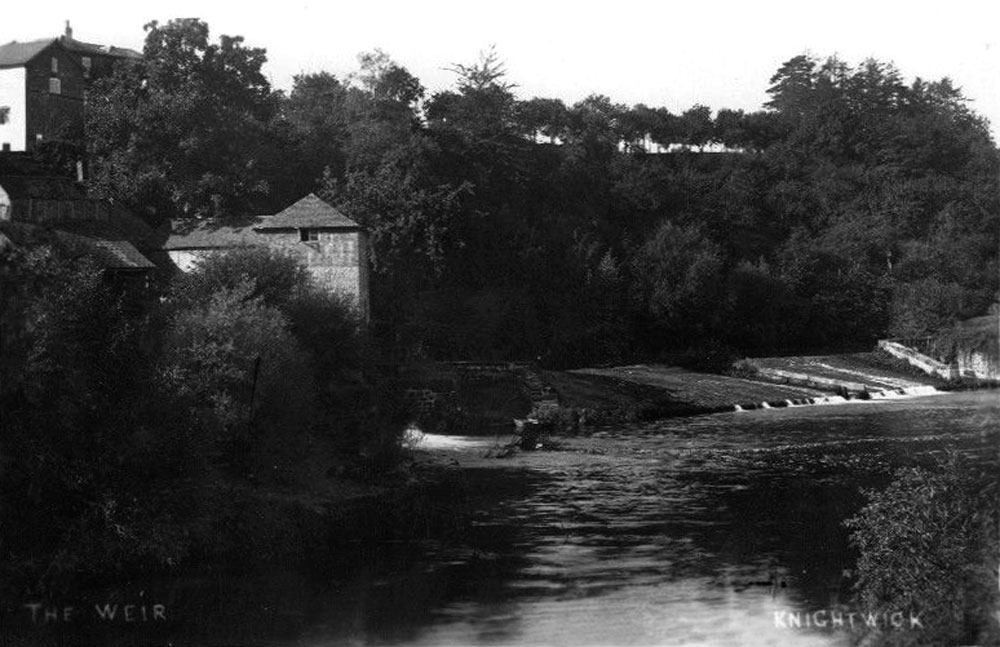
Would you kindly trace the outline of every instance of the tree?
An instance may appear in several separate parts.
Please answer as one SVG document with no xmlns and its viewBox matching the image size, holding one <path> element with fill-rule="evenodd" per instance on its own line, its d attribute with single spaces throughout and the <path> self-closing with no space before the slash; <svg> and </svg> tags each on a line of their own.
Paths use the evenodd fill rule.
<svg viewBox="0 0 1000 647">
<path fill-rule="evenodd" d="M 568 123 L 568 115 L 566 105 L 559 99 L 552 99 L 535 97 L 527 101 L 520 102 L 517 107 L 517 119 L 521 129 L 529 137 L 543 136 L 548 138 L 550 143 L 555 143 L 557 139 L 563 139 Z"/>
<path fill-rule="evenodd" d="M 785 61 L 779 69 L 770 79 L 771 85 L 766 92 L 772 97 L 766 102 L 765 106 L 780 113 L 794 117 L 800 117 L 811 108 L 812 98 L 815 85 L 816 61 L 808 55 L 802 54 Z"/>
<path fill-rule="evenodd" d="M 345 106 L 347 117 L 346 171 L 374 171 L 388 158 L 399 159 L 418 155 L 424 139 L 420 131 L 419 102 L 425 91 L 418 79 L 380 50 L 359 55 L 360 71 L 352 77 L 352 84 L 348 89 Z"/>
<path fill-rule="evenodd" d="M 376 281 L 376 310 L 381 304 L 394 310 L 416 295 L 417 291 L 430 287 L 443 272 L 452 221 L 457 211 L 459 197 L 466 189 L 445 185 L 433 187 L 423 186 L 417 173 L 388 164 L 384 164 L 372 172 L 356 171 L 348 174 L 342 183 L 328 176 L 324 183 L 323 197 L 340 206 L 365 228 L 371 248 L 370 260 Z"/>
<path fill-rule="evenodd" d="M 164 342 L 163 371 L 173 389 L 192 404 L 192 417 L 204 419 L 205 412 L 211 414 L 208 430 L 212 433 L 212 439 L 226 449 L 237 453 L 255 444 L 259 435 L 278 436 L 305 432 L 313 420 L 312 399 L 315 387 L 309 371 L 307 358 L 290 332 L 288 319 L 277 309 L 264 304 L 262 299 L 253 297 L 254 281 L 243 281 L 234 289 L 223 288 L 213 293 L 208 301 L 182 307 L 172 317 Z"/>
<path fill-rule="evenodd" d="M 417 118 L 418 102 L 423 98 L 425 90 L 420 81 L 405 68 L 394 61 L 382 50 L 377 50 L 359 55 L 360 71 L 357 76 L 362 88 L 367 94 L 370 100 L 370 106 L 375 118 L 389 121 L 400 120 L 413 120 Z"/>
<path fill-rule="evenodd" d="M 217 253 L 200 260 L 190 273 L 179 275 L 173 279 L 166 304 L 175 312 L 201 307 L 223 292 L 242 295 L 245 301 L 258 301 L 261 306 L 278 310 L 288 321 L 289 330 L 299 345 L 310 353 L 318 388 L 329 390 L 337 380 L 359 368 L 361 355 L 358 314 L 350 298 L 329 292 L 316 284 L 306 267 L 288 254 L 266 247 L 245 247 Z"/>
<path fill-rule="evenodd" d="M 708 331 L 706 326 L 721 283 L 722 258 L 718 246 L 705 238 L 697 226 L 680 226 L 665 220 L 650 238 L 636 252 L 631 261 L 632 274 L 637 280 L 633 288 L 640 305 L 660 327 L 682 334 L 695 333 L 696 337 Z"/>
<path fill-rule="evenodd" d="M 174 396 L 156 377 L 148 319 L 131 313 L 123 297 L 107 285 L 100 270 L 85 258 L 69 259 L 56 248 L 42 245 L 27 252 L 1 250 L 0 293 L 3 298 L 4 350 L 0 368 L 0 408 L 3 412 L 2 437 L 4 469 L 0 471 L 0 486 L 6 494 L 0 502 L 0 524 L 5 528 L 18 528 L 18 533 L 4 532 L 0 558 L 6 563 L 15 554 L 31 554 L 43 559 L 64 553 L 76 571 L 121 567 L 124 555 L 163 562 L 178 557 L 185 542 L 164 542 L 176 506 L 190 503 L 184 493 L 148 507 L 166 524 L 144 523 L 140 528 L 123 509 L 147 504 L 149 496 L 173 477 L 197 471 L 200 460 L 188 451 L 187 434 L 191 420 L 179 420 Z M 81 537 L 77 531 L 85 524 L 96 531 Z"/>
<path fill-rule="evenodd" d="M 434 96 L 428 104 L 428 118 L 439 123 L 443 122 L 477 140 L 487 140 L 516 132 L 517 123 L 517 102 L 513 92 L 515 85 L 506 80 L 506 68 L 493 47 L 480 53 L 479 60 L 471 64 L 454 64 L 449 69 L 457 75 L 457 92 L 444 92 Z"/>
<path fill-rule="evenodd" d="M 301 168 L 297 174 L 305 177 L 314 184 L 327 168 L 338 177 L 345 171 L 347 164 L 347 151 L 350 135 L 349 131 L 350 121 L 347 109 L 349 98 L 349 88 L 333 75 L 326 72 L 296 75 L 289 95 L 282 103 L 282 113 L 294 134 L 295 146 Z"/>
<path fill-rule="evenodd" d="M 218 43 L 209 42 L 208 25 L 196 19 L 178 19 L 161 26 L 155 21 L 146 25 L 146 43 L 142 60 L 118 65 L 114 74 L 96 82 L 89 96 L 86 125 L 91 164 L 92 190 L 97 196 L 118 199 L 155 222 L 167 217 L 191 218 L 242 215 L 267 195 L 269 184 L 260 167 L 268 155 L 268 127 L 277 110 L 276 97 L 261 69 L 266 59 L 264 49 L 244 47 L 242 37 L 221 36 Z"/>
<path fill-rule="evenodd" d="M 714 130 L 711 109 L 706 106 L 698 104 L 681 114 L 679 121 L 684 143 L 693 146 L 700 146 L 706 144 L 712 139 Z"/>
</svg>

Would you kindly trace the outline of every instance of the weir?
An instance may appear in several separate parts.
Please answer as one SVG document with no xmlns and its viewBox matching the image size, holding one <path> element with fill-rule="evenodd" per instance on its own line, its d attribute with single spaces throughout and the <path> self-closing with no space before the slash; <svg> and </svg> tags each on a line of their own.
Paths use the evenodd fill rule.
<svg viewBox="0 0 1000 647">
<path fill-rule="evenodd" d="M 892 400 L 919 397 L 947 393 L 927 384 L 905 388 L 888 390 L 870 390 L 862 392 L 867 395 L 855 395 L 847 397 L 839 395 L 832 395 L 819 398 L 806 398 L 798 400 L 787 399 L 781 404 L 781 408 L 788 408 L 815 405 L 830 405 L 869 400 Z M 734 405 L 734 412 L 744 412 L 757 409 L 772 409 L 777 407 L 767 401 L 758 403 L 746 403 Z"/>
</svg>

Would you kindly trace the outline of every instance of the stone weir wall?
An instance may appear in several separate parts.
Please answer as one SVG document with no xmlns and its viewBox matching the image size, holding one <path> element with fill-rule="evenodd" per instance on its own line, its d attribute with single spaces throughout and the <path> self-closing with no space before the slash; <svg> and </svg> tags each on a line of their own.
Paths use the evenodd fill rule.
<svg viewBox="0 0 1000 647">
<path fill-rule="evenodd" d="M 966 379 L 1000 381 L 1000 359 L 993 353 L 979 349 L 958 347 L 955 352 L 954 360 L 947 364 L 937 360 L 895 340 L 879 340 L 878 347 L 893 356 L 904 360 L 927 373 L 951 381 Z"/>
</svg>

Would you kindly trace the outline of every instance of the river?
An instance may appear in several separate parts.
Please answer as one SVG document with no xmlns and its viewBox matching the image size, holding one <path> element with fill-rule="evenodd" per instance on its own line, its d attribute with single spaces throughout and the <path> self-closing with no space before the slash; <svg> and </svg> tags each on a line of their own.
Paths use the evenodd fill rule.
<svg viewBox="0 0 1000 647">
<path fill-rule="evenodd" d="M 102 642 L 186 645 L 252 644 L 277 647 L 351 645 L 848 645 L 850 627 L 805 626 L 818 610 L 850 612 L 850 588 L 854 557 L 842 522 L 864 503 L 860 488 L 885 486 L 896 467 L 931 461 L 951 448 L 980 461 L 997 462 L 1000 396 L 995 391 L 945 394 L 902 400 L 799 407 L 709 415 L 627 427 L 563 441 L 555 450 L 524 453 L 512 460 L 481 460 L 491 440 L 427 438 L 427 444 L 470 464 L 467 474 L 473 525 L 463 540 L 365 546 L 342 556 L 336 572 L 270 573 L 244 577 L 197 578 L 155 586 L 133 584 L 127 595 L 163 603 L 170 618 L 163 626 L 102 628 Z"/>
</svg>

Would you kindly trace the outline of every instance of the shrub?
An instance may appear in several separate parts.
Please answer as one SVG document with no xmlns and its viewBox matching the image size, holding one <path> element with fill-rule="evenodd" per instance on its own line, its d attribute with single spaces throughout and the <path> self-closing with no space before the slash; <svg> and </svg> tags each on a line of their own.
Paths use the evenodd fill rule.
<svg viewBox="0 0 1000 647">
<path fill-rule="evenodd" d="M 157 381 L 147 339 L 151 333 L 147 318 L 131 315 L 123 296 L 109 288 L 99 269 L 85 259 L 65 259 L 45 246 L 6 256 L 0 276 L 4 298 L 4 349 L 0 366 L 0 402 L 4 469 L 0 473 L 0 528 L 18 528 L 2 537 L 0 561 L 6 561 L 16 553 L 55 558 L 49 573 L 58 573 L 60 565 L 82 570 L 109 568 L 134 560 L 168 561 L 183 552 L 157 493 L 169 490 L 164 484 L 199 465 L 190 453 L 190 422 L 178 414 L 170 393 Z"/>
<path fill-rule="evenodd" d="M 362 364 L 363 343 L 357 311 L 350 297 L 332 293 L 313 286 L 307 286 L 286 304 L 283 309 L 289 320 L 291 332 L 310 356 L 316 372 L 316 380 L 319 385 L 329 387 L 333 382 L 346 379 L 354 381 Z"/>
<path fill-rule="evenodd" d="M 845 523 L 852 529 L 851 541 L 859 550 L 857 592 L 866 612 L 912 612 L 920 615 L 924 631 L 896 633 L 881 636 L 883 644 L 932 645 L 955 644 L 995 644 L 1000 637 L 999 619 L 993 616 L 1000 603 L 996 582 L 1000 550 L 1000 485 L 995 471 L 991 473 L 953 455 L 933 469 L 909 468 L 900 471 L 885 491 L 868 493 L 869 501 L 857 516 Z"/>
<path fill-rule="evenodd" d="M 746 379 L 756 379 L 760 373 L 759 368 L 750 360 L 745 358 L 733 362 L 727 372 L 728 375 L 735 377 Z"/>
<path fill-rule="evenodd" d="M 287 254 L 267 247 L 252 247 L 248 246 L 215 253 L 199 260 L 191 272 L 176 276 L 171 287 L 173 301 L 184 303 L 203 303 L 221 290 L 233 290 L 242 285 L 253 284 L 247 297 L 260 299 L 265 306 L 282 309 L 310 285 L 310 276 L 307 269 L 298 260 Z"/>
<path fill-rule="evenodd" d="M 216 292 L 204 305 L 193 305 L 176 313 L 165 336 L 163 373 L 175 391 L 190 402 L 194 408 L 211 411 L 208 420 L 216 441 L 231 449 L 251 441 L 251 420 L 258 429 L 280 434 L 307 427 L 312 420 L 313 383 L 305 354 L 290 332 L 287 318 L 276 309 L 265 305 L 262 298 L 250 296 L 254 293 L 254 282 L 244 282 L 232 290 L 224 288 Z"/>
</svg>

